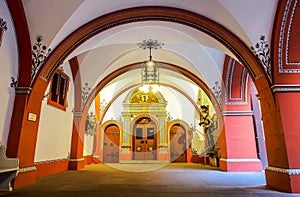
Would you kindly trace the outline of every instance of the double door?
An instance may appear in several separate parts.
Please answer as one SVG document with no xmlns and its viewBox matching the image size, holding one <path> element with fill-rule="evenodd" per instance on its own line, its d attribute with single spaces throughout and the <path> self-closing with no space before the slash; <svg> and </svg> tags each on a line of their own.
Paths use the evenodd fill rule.
<svg viewBox="0 0 300 197">
<path fill-rule="evenodd" d="M 133 159 L 138 160 L 156 160 L 157 156 L 157 133 L 154 126 L 150 124 L 138 124 L 134 131 L 133 140 L 134 151 L 133 152 Z"/>
</svg>

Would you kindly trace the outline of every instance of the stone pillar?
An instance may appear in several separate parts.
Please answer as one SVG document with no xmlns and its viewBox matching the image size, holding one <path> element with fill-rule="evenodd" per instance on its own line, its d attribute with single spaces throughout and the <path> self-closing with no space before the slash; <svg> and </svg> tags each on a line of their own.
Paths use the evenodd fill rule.
<svg viewBox="0 0 300 197">
<path fill-rule="evenodd" d="M 276 113 L 278 122 L 283 124 L 281 125 L 277 123 L 277 128 L 273 128 L 275 132 L 266 133 L 266 138 L 273 139 L 267 143 L 268 159 L 269 166 L 265 169 L 266 175 L 267 186 L 286 192 L 300 193 L 300 153 L 299 155 L 300 148 L 299 144 L 300 140 L 299 126 L 300 116 L 299 99 L 300 101 L 300 85 L 273 85 L 273 91 L 276 97 L 276 101 L 279 105 Z"/>
<path fill-rule="evenodd" d="M 159 128 L 158 129 L 160 133 L 159 134 L 159 149 L 157 157 L 158 160 L 165 160 L 169 161 L 170 160 L 169 155 L 168 146 L 167 137 L 168 137 L 166 129 L 166 113 L 160 113 L 162 114 L 158 114 L 157 116 L 159 124 Z"/>
<path fill-rule="evenodd" d="M 300 95 L 300 58 L 299 54 L 300 50 L 300 36 L 299 38 L 300 30 L 300 5 L 299 1 L 293 0 L 282 0 L 278 2 L 272 33 L 272 40 L 270 49 L 271 61 L 269 67 L 271 72 L 268 73 L 270 77 L 273 91 L 272 99 L 275 99 L 275 107 L 268 109 L 270 105 L 263 91 L 259 92 L 259 96 L 265 98 L 261 102 L 262 108 L 267 108 L 263 112 L 263 121 L 264 125 L 269 166 L 266 169 L 266 176 L 267 186 L 286 192 L 300 193 L 300 148 L 299 144 L 300 140 L 299 124 L 300 116 L 300 107 L 299 103 Z"/>
<path fill-rule="evenodd" d="M 85 121 L 81 121 L 86 119 L 82 118 L 82 112 L 74 112 L 73 124 L 72 135 L 71 149 L 69 163 L 69 169 L 72 170 L 78 170 L 83 168 L 84 166 L 83 150 L 84 142 L 84 127 Z"/>
<path fill-rule="evenodd" d="M 261 171 L 261 165 L 260 161 L 257 157 L 257 153 L 253 121 L 253 113 L 251 108 L 250 91 L 250 85 L 252 81 L 246 68 L 229 56 L 226 56 L 224 64 L 223 80 L 225 84 L 225 94 L 223 100 L 223 111 L 222 113 L 224 121 L 224 128 L 221 133 L 220 140 L 221 155 L 220 162 L 220 168 L 225 171 Z"/>
<path fill-rule="evenodd" d="M 96 134 L 94 136 L 94 143 L 93 158 L 93 162 L 95 163 L 99 163 L 104 160 L 100 157 L 101 153 L 100 149 L 101 143 L 101 123 L 99 122 L 101 119 L 101 107 L 100 98 L 100 94 L 97 94 L 94 100 L 95 104 L 95 108 L 96 124 Z"/>
<path fill-rule="evenodd" d="M 132 159 L 131 146 L 131 132 L 130 128 L 131 122 L 131 117 L 130 113 L 128 113 L 124 112 L 123 114 L 122 112 L 123 120 L 124 120 L 123 127 L 123 131 L 121 137 L 121 151 L 119 159 L 121 163 L 122 160 L 130 160 Z"/>
<path fill-rule="evenodd" d="M 26 104 L 28 100 L 29 95 L 31 92 L 31 88 L 27 87 L 16 87 L 15 91 L 16 93 L 12 117 L 8 139 L 7 144 L 7 149 L 6 153 L 8 158 L 19 158 L 19 172 L 14 182 L 14 188 L 18 188 L 26 185 L 35 183 L 38 175 L 36 167 L 34 163 L 34 158 L 36 145 L 36 141 L 38 132 L 38 126 L 40 113 L 41 103 L 36 103 L 37 106 L 30 111 L 26 110 Z"/>
<path fill-rule="evenodd" d="M 223 135 L 221 135 L 223 143 L 221 143 L 221 148 L 220 169 L 226 171 L 260 171 L 262 170 L 260 161 L 257 157 L 256 145 L 255 140 L 253 122 L 253 111 L 227 111 L 223 113 L 225 130 Z"/>
<path fill-rule="evenodd" d="M 94 135 L 94 139 L 93 156 L 93 163 L 101 163 L 101 161 L 103 161 L 100 156 L 101 154 L 100 148 L 101 144 L 101 126 L 100 122 L 97 121 L 96 128 L 96 134 Z"/>
</svg>

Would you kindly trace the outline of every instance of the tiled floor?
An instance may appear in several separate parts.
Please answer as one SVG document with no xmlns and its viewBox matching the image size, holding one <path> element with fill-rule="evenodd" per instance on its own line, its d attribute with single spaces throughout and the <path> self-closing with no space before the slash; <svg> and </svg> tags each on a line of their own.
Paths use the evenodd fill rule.
<svg viewBox="0 0 300 197">
<path fill-rule="evenodd" d="M 75 171 L 69 171 L 45 177 L 39 179 L 36 184 L 24 187 L 11 192 L 1 192 L 0 196 L 6 196 L 13 197 L 18 196 L 22 197 L 26 196 L 35 197 L 66 197 L 70 196 L 75 197 L 92 197 L 96 196 L 107 197 L 113 196 L 120 197 L 171 197 L 218 196 L 275 196 L 300 196 L 300 194 L 288 194 L 270 190 L 265 187 L 265 179 L 263 173 L 233 173 L 223 172 L 216 169 L 198 164 L 126 164 L 99 164 L 87 166 L 83 170 Z"/>
</svg>

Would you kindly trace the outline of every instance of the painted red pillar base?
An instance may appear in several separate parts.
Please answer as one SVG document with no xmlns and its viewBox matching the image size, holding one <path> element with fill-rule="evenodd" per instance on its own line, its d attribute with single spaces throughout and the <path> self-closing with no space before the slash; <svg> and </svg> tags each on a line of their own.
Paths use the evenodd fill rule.
<svg viewBox="0 0 300 197">
<path fill-rule="evenodd" d="M 261 171 L 262 169 L 261 163 L 257 156 L 253 123 L 252 112 L 246 111 L 227 111 L 223 114 L 224 116 L 225 129 L 221 135 L 222 140 L 221 147 L 221 152 L 220 165 L 220 169 L 224 171 L 235 172 L 254 172 Z"/>
<path fill-rule="evenodd" d="M 78 170 L 84 168 L 84 162 L 85 164 L 84 159 L 84 158 L 80 159 L 76 159 L 72 160 L 72 158 L 69 162 L 69 170 Z"/>
<path fill-rule="evenodd" d="M 162 161 L 166 161 L 167 163 L 170 162 L 170 150 L 169 150 L 167 145 L 163 145 L 159 146 L 159 147 L 157 151 L 157 160 Z"/>
<path fill-rule="evenodd" d="M 120 154 L 119 160 L 122 161 L 132 160 L 131 157 L 131 155 L 129 154 Z"/>
<path fill-rule="evenodd" d="M 170 160 L 169 155 L 167 154 L 158 154 L 157 156 L 157 160 L 161 161 L 165 161 L 169 162 Z"/>
<path fill-rule="evenodd" d="M 280 168 L 268 167 L 267 168 L 265 172 L 266 177 L 267 187 L 281 191 L 285 192 L 294 193 L 300 193 L 300 169 L 288 169 L 290 170 Z"/>
<path fill-rule="evenodd" d="M 220 162 L 219 160 L 220 165 L 220 169 L 224 171 L 233 172 L 258 172 L 262 171 L 261 163 L 260 160 L 256 159 L 228 159 L 220 158 Z"/>
<path fill-rule="evenodd" d="M 186 151 L 187 159 L 187 163 L 203 163 L 203 158 L 202 158 L 198 155 L 193 155 L 191 151 L 191 150 L 190 146 L 189 149 L 188 147 Z"/>
<path fill-rule="evenodd" d="M 122 147 L 121 148 L 119 157 L 119 161 L 120 163 L 125 162 L 126 164 L 126 161 L 132 160 L 132 153 L 130 149 L 132 147 L 128 146 L 124 146 Z"/>
<path fill-rule="evenodd" d="M 100 156 L 93 156 L 92 158 L 92 162 L 93 164 L 97 164 L 101 163 Z"/>
<path fill-rule="evenodd" d="M 300 92 L 292 92 L 290 89 L 294 88 L 299 90 L 299 85 L 293 86 L 278 84 L 273 87 L 277 101 L 280 104 L 277 112 L 278 123 L 273 123 L 271 127 L 266 134 L 266 138 L 272 143 L 267 143 L 269 165 L 265 170 L 267 186 L 274 189 L 291 193 L 300 193 L 300 153 L 299 155 L 300 148 L 299 144 L 300 138 L 299 128 L 300 112 L 299 106 Z M 262 116 L 268 117 L 266 113 Z"/>
<path fill-rule="evenodd" d="M 69 170 L 68 169 L 68 165 L 69 161 L 68 159 L 64 160 L 59 160 L 51 162 L 45 162 L 35 163 L 36 168 L 37 170 L 38 178 L 53 174 L 54 174 Z"/>
<path fill-rule="evenodd" d="M 36 169 L 30 169 L 33 171 L 23 172 L 19 172 L 15 180 L 14 179 L 13 188 L 15 189 L 28 185 L 36 183 L 37 177 L 38 177 L 38 173 L 37 173 Z M 32 168 L 34 168 L 33 166 Z"/>
</svg>

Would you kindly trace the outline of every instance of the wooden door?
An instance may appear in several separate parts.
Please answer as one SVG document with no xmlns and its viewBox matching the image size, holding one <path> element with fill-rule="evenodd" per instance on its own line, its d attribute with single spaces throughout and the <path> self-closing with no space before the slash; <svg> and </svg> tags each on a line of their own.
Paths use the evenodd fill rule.
<svg viewBox="0 0 300 197">
<path fill-rule="evenodd" d="M 118 163 L 119 161 L 119 149 L 120 137 L 120 133 L 119 128 L 115 125 L 111 125 L 106 128 L 104 133 L 103 152 L 103 162 L 108 163 Z"/>
<path fill-rule="evenodd" d="M 184 128 L 179 125 L 175 125 L 171 127 L 170 134 L 170 158 L 171 162 L 185 162 L 187 161 L 186 152 L 186 133 L 184 129 Z"/>
<path fill-rule="evenodd" d="M 134 151 L 133 152 L 133 158 L 136 160 L 156 160 L 157 152 L 157 136 L 155 128 L 155 126 L 151 124 L 138 124 L 135 129 L 134 131 L 133 140 Z"/>
</svg>

